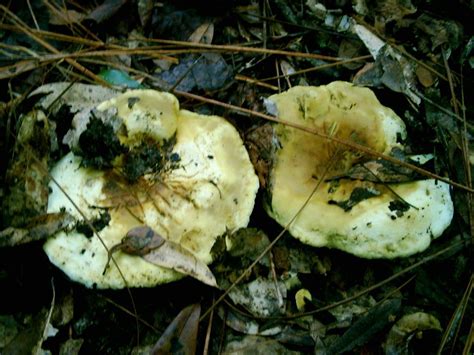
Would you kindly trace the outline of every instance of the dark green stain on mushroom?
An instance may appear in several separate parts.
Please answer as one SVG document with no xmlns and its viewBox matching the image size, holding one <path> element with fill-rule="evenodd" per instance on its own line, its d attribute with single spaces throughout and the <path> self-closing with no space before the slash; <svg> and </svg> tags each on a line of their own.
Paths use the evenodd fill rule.
<svg viewBox="0 0 474 355">
<path fill-rule="evenodd" d="M 328 204 L 332 205 L 336 205 L 343 209 L 346 212 L 350 211 L 354 206 L 363 201 L 370 198 L 380 195 L 380 191 L 373 188 L 366 188 L 356 187 L 352 192 L 349 199 L 341 201 L 329 200 Z"/>
</svg>

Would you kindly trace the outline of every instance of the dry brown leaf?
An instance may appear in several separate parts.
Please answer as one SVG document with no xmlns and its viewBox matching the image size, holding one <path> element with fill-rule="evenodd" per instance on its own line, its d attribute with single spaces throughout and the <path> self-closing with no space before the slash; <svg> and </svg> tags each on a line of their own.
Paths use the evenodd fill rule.
<svg viewBox="0 0 474 355">
<path fill-rule="evenodd" d="M 111 248 L 109 252 L 109 258 L 115 251 L 120 250 L 125 253 L 140 256 L 147 261 L 153 264 L 163 267 L 171 269 L 190 276 L 212 287 L 218 287 L 216 280 L 210 269 L 202 262 L 195 257 L 191 252 L 184 248 L 179 244 L 165 239 L 146 226 L 142 226 L 131 229 L 123 239 L 121 243 Z"/>
<path fill-rule="evenodd" d="M 152 0 L 138 0 L 137 7 L 138 15 L 139 13 L 140 22 L 142 26 L 146 26 L 149 24 L 152 17 L 154 5 L 155 2 Z"/>
<path fill-rule="evenodd" d="M 109 18 L 115 14 L 128 0 L 106 0 L 91 12 L 87 17 L 87 19 L 91 19 L 98 23 L 101 23 Z"/>
<path fill-rule="evenodd" d="M 433 73 L 429 71 L 429 70 L 422 66 L 418 65 L 415 72 L 419 82 L 426 88 L 433 86 L 436 80 L 436 78 Z"/>
<path fill-rule="evenodd" d="M 80 23 L 86 16 L 85 14 L 78 12 L 74 10 L 63 10 L 65 11 L 50 12 L 49 23 L 52 25 L 67 25 Z"/>
<path fill-rule="evenodd" d="M 49 176 L 43 167 L 48 165 L 51 146 L 51 133 L 54 129 L 54 123 L 47 118 L 43 111 L 39 110 L 34 110 L 22 116 L 14 148 L 14 158 L 10 163 L 5 175 L 5 182 L 8 188 L 2 198 L 2 203 L 0 212 L 4 221 L 9 221 L 10 226 L 23 228 L 29 219 L 46 213 L 49 192 L 48 188 Z"/>
<path fill-rule="evenodd" d="M 250 158 L 258 176 L 261 187 L 264 188 L 267 186 L 267 182 L 271 165 L 273 147 L 272 142 L 274 135 L 272 125 L 266 123 L 265 125 L 256 127 L 249 130 L 246 134 L 246 143 Z"/>
<path fill-rule="evenodd" d="M 72 216 L 65 212 L 60 212 L 58 213 L 52 213 L 39 216 L 40 217 L 33 218 L 27 226 L 23 228 L 19 228 L 9 227 L 0 232 L 0 247 L 9 246 L 13 246 L 46 239 L 47 238 L 68 226 L 73 220 Z"/>
<path fill-rule="evenodd" d="M 194 304 L 185 308 L 181 311 L 167 328 L 155 345 L 151 351 L 151 355 L 166 354 L 174 354 L 193 355 L 196 351 L 197 338 L 200 312 L 201 312 L 201 308 L 199 304 Z"/>
<path fill-rule="evenodd" d="M 288 76 L 293 74 L 295 73 L 295 69 L 294 68 L 288 61 L 282 60 L 280 62 L 280 67 L 284 76 Z"/>
<path fill-rule="evenodd" d="M 214 25 L 211 23 L 204 23 L 198 27 L 189 37 L 189 41 L 195 43 L 200 43 L 211 44 L 213 39 L 214 31 Z"/>
</svg>

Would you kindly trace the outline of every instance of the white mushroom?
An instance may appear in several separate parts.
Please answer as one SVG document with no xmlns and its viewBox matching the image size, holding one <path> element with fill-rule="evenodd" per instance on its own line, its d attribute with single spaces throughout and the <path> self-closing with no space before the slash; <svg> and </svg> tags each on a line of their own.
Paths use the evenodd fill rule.
<svg viewBox="0 0 474 355">
<path fill-rule="evenodd" d="M 440 181 L 426 180 L 389 184 L 344 178 L 330 179 L 343 175 L 355 164 L 368 160 L 361 153 L 293 128 L 278 124 L 275 127 L 275 133 L 281 147 L 276 150 L 270 177 L 270 201 L 266 208 L 269 214 L 281 225 L 287 225 L 305 202 L 317 184 L 321 183 L 316 193 L 289 228 L 290 233 L 303 242 L 314 246 L 336 248 L 366 258 L 391 258 L 410 255 L 423 250 L 449 226 L 453 215 L 453 208 L 448 185 Z M 314 87 L 295 87 L 282 94 L 274 95 L 268 99 L 267 108 L 281 118 L 337 137 L 364 145 L 384 154 L 390 154 L 392 150 L 404 148 L 398 141 L 406 136 L 405 124 L 391 109 L 381 105 L 371 90 L 343 82 L 334 82 L 326 86 Z M 330 165 L 329 171 L 324 175 L 324 171 Z"/>
<path fill-rule="evenodd" d="M 103 170 L 81 167 L 81 158 L 70 153 L 61 159 L 50 173 L 91 221 L 98 221 L 101 215 L 108 214 L 110 219 L 106 226 L 100 229 L 99 234 L 109 248 L 119 243 L 131 228 L 145 224 L 165 238 L 181 245 L 206 264 L 212 261 L 210 251 L 217 237 L 229 230 L 236 230 L 248 224 L 258 186 L 258 181 L 240 136 L 233 126 L 221 117 L 200 115 L 180 109 L 176 98 L 172 95 L 149 90 L 134 90 L 98 105 L 99 110 L 115 109 L 124 125 L 117 131 L 120 141 L 131 149 L 140 144 L 141 139 L 154 139 L 158 146 L 170 139 L 175 141 L 170 152 L 162 152 L 167 157 L 159 171 L 151 171 L 132 183 L 120 174 L 120 158 L 113 169 Z M 60 233 L 49 239 L 44 247 L 51 261 L 60 268 L 72 279 L 90 287 L 107 288 L 123 288 L 125 284 L 115 265 L 111 264 L 107 272 L 103 274 L 107 259 L 107 251 L 95 235 L 87 236 L 79 232 L 77 226 L 72 231 Z M 156 266 L 138 257 L 119 252 L 114 256 L 129 286 L 136 287 L 147 287 L 179 279 L 182 275 L 172 270 Z M 55 184 L 51 184 L 48 213 L 64 209 L 75 216 L 79 224 L 84 222 L 82 217 Z"/>
</svg>

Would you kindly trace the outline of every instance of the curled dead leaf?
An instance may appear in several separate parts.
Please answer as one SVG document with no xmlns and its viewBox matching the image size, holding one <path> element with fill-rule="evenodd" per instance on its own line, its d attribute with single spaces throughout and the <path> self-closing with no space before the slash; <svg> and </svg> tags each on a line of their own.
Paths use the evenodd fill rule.
<svg viewBox="0 0 474 355">
<path fill-rule="evenodd" d="M 66 212 L 59 212 L 57 213 L 52 213 L 41 215 L 31 219 L 27 225 L 22 228 L 9 227 L 0 232 L 0 247 L 10 246 L 11 247 L 18 245 L 36 241 L 43 240 L 56 233 L 67 228 L 73 221 L 73 217 Z"/>
<path fill-rule="evenodd" d="M 106 268 L 109 264 L 111 258 L 114 253 L 119 250 L 125 253 L 133 255 L 140 256 L 145 260 L 156 265 L 174 270 L 190 276 L 212 287 L 218 287 L 215 277 L 205 263 L 196 258 L 192 253 L 177 243 L 165 239 L 155 232 L 150 227 L 144 226 L 132 228 L 122 240 L 121 243 L 114 246 L 109 250 L 109 256 Z"/>
<path fill-rule="evenodd" d="M 200 304 L 193 304 L 183 309 L 170 324 L 154 346 L 151 351 L 152 355 L 177 353 L 185 355 L 190 355 L 195 354 L 196 349 L 199 319 L 201 308 Z"/>
</svg>

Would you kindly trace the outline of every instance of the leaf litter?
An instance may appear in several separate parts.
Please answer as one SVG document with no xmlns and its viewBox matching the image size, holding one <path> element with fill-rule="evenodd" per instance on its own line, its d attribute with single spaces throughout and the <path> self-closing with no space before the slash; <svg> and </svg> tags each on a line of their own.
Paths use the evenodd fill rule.
<svg viewBox="0 0 474 355">
<path fill-rule="evenodd" d="M 114 69 L 114 50 L 125 52 L 125 45 L 107 43 L 113 37 L 126 41 L 130 32 L 136 28 L 149 38 L 197 42 L 205 27 L 215 26 L 206 49 L 178 43 L 141 42 L 144 48 L 154 45 L 153 53 L 127 51 L 131 59 L 118 84 L 138 83 L 155 88 L 160 75 L 169 75 L 168 90 L 178 83 L 177 89 L 233 104 L 230 98 L 239 92 L 253 93 L 244 100 L 239 100 L 240 107 L 253 109 L 262 97 L 268 97 L 273 91 L 255 83 L 269 77 L 277 77 L 268 82 L 281 91 L 298 84 L 320 85 L 335 80 L 351 80 L 374 88 L 383 103 L 393 108 L 417 134 L 409 140 L 408 155 L 431 153 L 435 157 L 422 167 L 471 187 L 468 161 L 472 136 L 469 114 L 473 106 L 461 96 L 472 92 L 472 63 L 467 15 L 473 6 L 459 0 L 446 9 L 441 2 L 380 1 L 374 8 L 367 1 L 355 1 L 352 5 L 313 1 L 301 6 L 285 1 L 272 1 L 259 4 L 244 1 L 223 5 L 212 2 L 192 7 L 167 2 L 151 7 L 148 1 L 141 1 L 137 10 L 131 2 L 106 1 L 101 5 L 87 3 L 79 7 L 69 2 L 48 20 L 42 2 L 32 1 L 30 9 L 13 3 L 11 9 L 24 23 L 10 16 L 3 6 L 2 38 L 6 45 L 1 56 L 0 77 L 4 85 L 0 126 L 4 139 L 0 144 L 1 154 L 20 165 L 1 163 L 2 177 L 8 168 L 19 183 L 33 176 L 41 182 L 49 177 L 29 162 L 23 165 L 16 157 L 28 149 L 14 143 L 20 140 L 18 114 L 30 111 L 11 99 L 46 82 L 54 82 L 59 75 L 85 82 L 104 69 Z M 197 330 L 196 322 L 191 337 L 201 346 L 207 346 L 208 352 L 236 351 L 301 353 L 311 351 L 339 352 L 343 350 L 402 353 L 404 348 L 420 349 L 419 339 L 411 335 L 434 332 L 434 351 L 469 352 L 467 319 L 472 318 L 472 309 L 460 307 L 471 271 L 469 255 L 461 242 L 470 238 L 469 225 L 472 221 L 472 205 L 465 191 L 454 189 L 457 223 L 426 253 L 392 261 L 361 260 L 334 250 L 306 247 L 285 236 L 267 254 L 254 264 L 280 230 L 257 205 L 250 226 L 264 231 L 268 238 L 251 229 L 234 251 L 229 253 L 226 246 L 233 233 L 221 237 L 212 269 L 223 288 L 228 289 L 240 277 L 243 291 L 251 285 L 261 284 L 264 289 L 286 288 L 285 309 L 281 314 L 281 294 L 266 298 L 266 309 L 280 310 L 272 315 L 255 313 L 252 293 L 246 292 L 244 302 L 234 306 L 231 297 L 219 305 L 217 315 L 209 311 Z M 195 302 L 209 310 L 216 297 L 193 280 L 185 280 L 153 290 L 131 290 L 137 306 L 135 313 L 125 293 L 108 293 L 119 302 L 106 306 L 95 291 L 83 289 L 49 267 L 45 274 L 55 274 L 59 290 L 73 289 L 73 304 L 79 313 L 58 327 L 60 333 L 43 344 L 54 350 L 66 345 L 70 328 L 83 351 L 90 352 L 100 348 L 102 353 L 130 352 L 139 335 L 139 342 L 152 346 L 178 311 Z M 59 219 L 43 230 L 44 200 L 33 197 L 38 208 L 24 210 L 35 190 L 17 189 L 3 177 L 0 192 L 3 198 L 18 190 L 20 203 L 12 203 L 9 216 L 2 216 L 2 233 L 14 233 L 8 248 L 2 248 L 2 289 L 38 295 L 30 300 L 27 307 L 19 301 L 2 304 L 2 314 L 11 314 L 25 326 L 17 309 L 24 309 L 32 315 L 50 304 L 41 295 L 46 287 L 32 282 L 27 272 L 31 272 L 28 247 L 39 247 L 36 240 L 64 226 Z M 52 132 L 62 132 L 48 149 L 48 159 L 64 155 L 65 127 L 78 114 L 115 95 L 111 89 L 97 89 L 111 94 L 90 93 L 97 103 L 86 107 L 80 106 L 88 102 L 63 86 L 56 97 L 42 108 L 54 109 L 46 115 Z M 279 58 L 271 50 L 317 54 L 341 57 L 372 54 L 373 58 L 353 62 L 358 64 L 299 73 L 310 66 L 332 64 L 282 53 Z M 226 116 L 242 133 L 254 130 L 264 123 L 241 118 L 243 113 L 234 113 L 188 96 L 187 108 Z M 247 142 L 261 182 L 268 183 L 271 151 L 264 147 L 270 133 Z M 69 68 L 51 56 L 54 51 L 40 43 L 39 38 L 44 38 L 62 53 L 77 53 L 76 42 L 96 50 L 98 42 L 104 50 L 100 63 L 96 57 L 68 58 Z M 364 163 L 384 180 L 413 180 L 412 173 L 379 159 Z M 371 301 L 357 303 L 352 296 L 398 273 L 402 272 L 399 280 L 368 291 Z M 394 340 L 392 331 L 412 314 L 424 314 L 399 337 Z M 158 73 L 152 65 L 165 56 L 175 59 L 173 66 Z M 365 167 L 348 172 L 347 179 L 372 179 Z M 235 45 L 226 49 L 216 47 L 205 68 L 197 66 L 204 56 L 211 56 L 212 44 Z M 66 115 L 54 110 L 62 96 L 71 110 Z M 303 313 L 296 299 L 301 290 L 308 290 Z M 101 325 L 108 324 L 100 341 L 87 330 L 95 328 L 96 334 Z M 455 97 L 450 96 L 447 79 L 449 74 L 454 77 Z M 345 311 L 332 312 L 330 305 L 346 301 Z M 3 288 L 14 280 L 23 281 L 22 288 Z M 42 258 L 36 258 L 36 273 L 43 273 Z M 364 31 L 352 33 L 353 19 Z M 262 50 L 249 54 L 242 44 Z M 448 335 L 438 349 L 440 331 Z M 445 69 L 442 51 L 452 67 Z M 242 82 L 235 73 L 255 80 Z M 213 71 L 216 62 L 226 70 Z M 462 110 L 451 109 L 454 99 Z M 389 299 L 376 307 L 372 301 Z M 34 140 L 29 150 L 42 145 Z M 418 265 L 415 273 L 408 271 L 412 265 Z M 138 318 L 138 327 L 128 317 Z M 207 320 L 211 326 L 207 330 L 202 326 Z M 349 39 L 355 48 L 345 47 Z M 453 314 L 459 321 L 449 322 Z M 76 69 L 87 67 L 91 72 Z"/>
</svg>

